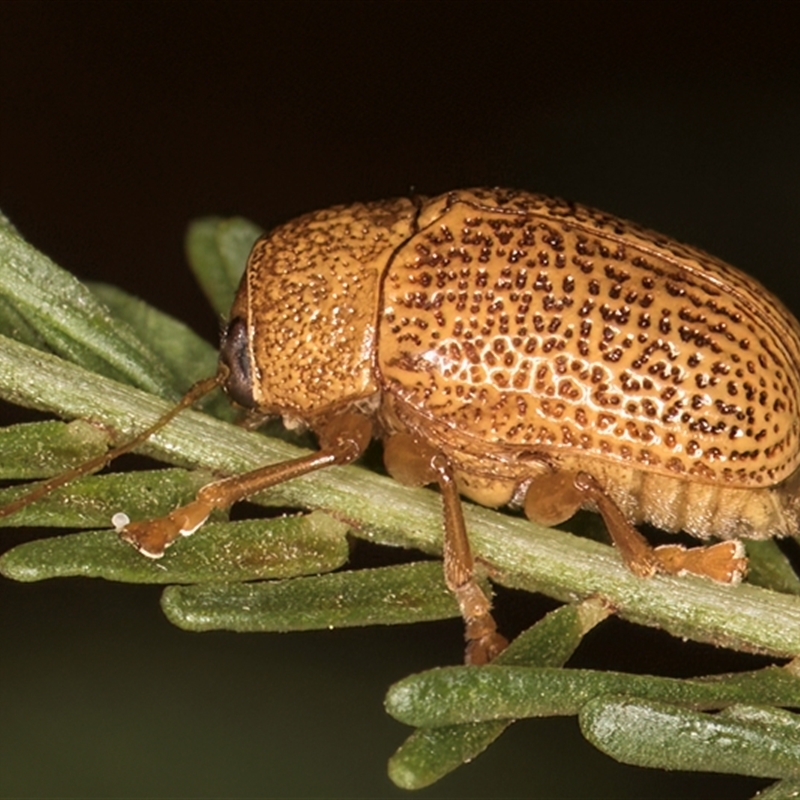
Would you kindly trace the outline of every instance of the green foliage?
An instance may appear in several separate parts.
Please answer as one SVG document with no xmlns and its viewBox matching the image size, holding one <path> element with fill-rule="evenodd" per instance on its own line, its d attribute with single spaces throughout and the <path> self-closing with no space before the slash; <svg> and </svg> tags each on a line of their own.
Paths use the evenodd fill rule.
<svg viewBox="0 0 800 800">
<path fill-rule="evenodd" d="M 302 579 L 253 583 L 202 584 L 191 586 L 172 586 L 163 593 L 162 607 L 168 619 L 176 625 L 187 630 L 230 630 L 245 632 L 308 630 L 370 625 L 400 624 L 460 616 L 457 603 L 444 584 L 441 567 L 436 562 L 416 562 L 408 564 L 314 576 Z"/>
<path fill-rule="evenodd" d="M 753 582 L 737 587 L 719 586 L 697 578 L 637 578 L 623 567 L 614 551 L 605 544 L 468 505 L 465 514 L 474 548 L 498 584 L 543 593 L 567 603 L 522 635 L 490 666 L 437 669 L 404 679 L 388 691 L 387 710 L 416 728 L 388 763 L 393 782 L 408 789 L 429 785 L 485 749 L 517 717 L 541 714 L 576 714 L 587 739 L 619 761 L 664 769 L 700 769 L 781 779 L 762 796 L 792 797 L 800 777 L 800 722 L 786 707 L 800 707 L 800 679 L 793 665 L 710 679 L 675 679 L 564 668 L 583 636 L 611 613 L 694 640 L 785 658 L 800 655 L 800 581 L 773 540 L 748 545 Z M 187 410 L 139 450 L 182 468 L 85 477 L 59 489 L 0 524 L 101 528 L 22 544 L 0 557 L 0 573 L 25 582 L 66 575 L 100 576 L 112 580 L 168 584 L 161 603 L 169 620 L 188 629 L 285 630 L 408 622 L 458 615 L 456 604 L 444 587 L 439 562 L 425 561 L 370 570 L 345 570 L 349 536 L 438 555 L 441 548 L 439 497 L 426 489 L 410 489 L 358 467 L 334 468 L 283 484 L 252 500 L 263 505 L 316 510 L 308 515 L 233 523 L 216 518 L 193 537 L 179 542 L 158 563 L 146 560 L 117 538 L 109 520 L 120 511 L 135 519 L 161 515 L 188 498 L 215 473 L 233 473 L 296 456 L 301 451 L 288 444 L 231 426 L 228 406 L 218 398 L 204 407 L 214 417 Z M 0 430 L 3 479 L 35 479 L 56 474 L 149 426 L 194 381 L 215 371 L 216 352 L 182 324 L 112 286 L 84 286 L 24 241 L 9 224 L 0 224 L 0 397 L 74 422 L 39 422 Z M 225 315 L 258 228 L 248 221 L 212 219 L 194 222 L 187 236 L 187 253 L 214 309 Z M 0 506 L 26 490 L 14 486 L 0 492 Z"/>
<path fill-rule="evenodd" d="M 87 531 L 66 536 L 36 540 L 17 546 L 3 556 L 1 569 L 5 576 L 22 582 L 72 576 L 98 577 L 121 582 L 161 584 L 214 582 L 262 580 L 325 572 L 336 569 L 348 561 L 347 525 L 319 512 L 306 515 L 272 519 L 207 524 L 197 545 L 184 552 L 173 549 L 157 561 L 144 558 L 121 540 L 114 530 Z M 270 582 L 262 586 L 281 585 Z"/>
<path fill-rule="evenodd" d="M 247 256 L 254 242 L 263 231 L 251 222 L 242 218 L 225 219 L 216 217 L 209 217 L 195 220 L 188 228 L 185 245 L 187 256 L 193 271 L 212 307 L 222 318 L 226 318 L 232 305 Z"/>
<path fill-rule="evenodd" d="M 800 716 L 781 709 L 768 706 L 732 705 L 715 714 L 700 713 L 674 704 L 645 699 L 622 699 L 599 696 L 583 704 L 580 710 L 580 725 L 585 737 L 602 751 L 623 762 L 640 766 L 676 770 L 709 771 L 772 778 L 800 778 Z"/>
<path fill-rule="evenodd" d="M 167 367 L 134 332 L 129 326 L 113 316 L 107 307 L 97 300 L 89 289 L 68 273 L 58 267 L 9 228 L 0 227 L 0 253 L 2 273 L 0 283 L 0 332 L 30 345 L 59 355 L 93 372 L 126 382 L 162 397 L 176 398 L 179 390 Z"/>
</svg>

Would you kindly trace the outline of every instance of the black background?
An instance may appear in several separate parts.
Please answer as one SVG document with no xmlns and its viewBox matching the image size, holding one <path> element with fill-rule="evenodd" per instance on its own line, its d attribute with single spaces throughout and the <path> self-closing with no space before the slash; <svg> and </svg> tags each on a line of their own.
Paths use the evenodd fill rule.
<svg viewBox="0 0 800 800">
<path fill-rule="evenodd" d="M 709 250 L 755 275 L 798 313 L 797 236 L 800 213 L 800 27 L 795 3 L 597 2 L 470 3 L 7 2 L 0 6 L 0 206 L 30 241 L 78 276 L 113 282 L 185 320 L 213 342 L 219 325 L 183 264 L 182 239 L 188 220 L 203 214 L 243 214 L 266 226 L 329 204 L 480 184 L 506 184 L 565 196 L 632 218 Z M 283 635 L 186 634 L 170 627 L 159 614 L 157 590 L 76 580 L 30 586 L 0 582 L 0 788 L 2 796 L 236 797 L 401 796 L 385 776 L 385 761 L 407 732 L 382 712 L 382 695 L 390 682 L 415 670 L 460 660 L 460 625 L 447 623 L 407 628 Z M 571 718 L 516 724 L 484 757 L 419 796 L 577 798 L 746 798 L 769 782 L 711 775 L 664 774 L 618 765 L 588 747 Z M 758 663 L 611 621 L 585 643 L 576 664 L 680 675 L 747 667 Z M 545 601 L 507 596 L 502 614 L 535 618 L 550 606 Z"/>
</svg>

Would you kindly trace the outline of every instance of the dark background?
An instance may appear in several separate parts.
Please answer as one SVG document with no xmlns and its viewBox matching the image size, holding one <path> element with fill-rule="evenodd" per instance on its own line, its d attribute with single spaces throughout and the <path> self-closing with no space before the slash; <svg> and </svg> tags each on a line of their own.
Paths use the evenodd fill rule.
<svg viewBox="0 0 800 800">
<path fill-rule="evenodd" d="M 797 235 L 800 212 L 800 21 L 794 3 L 551 2 L 491 3 L 5 2 L 0 7 L 0 206 L 30 241 L 80 277 L 110 281 L 146 298 L 214 340 L 219 324 L 185 268 L 181 242 L 188 220 L 207 213 L 242 214 L 268 226 L 309 210 L 341 202 L 496 183 L 566 196 L 629 217 L 703 247 L 754 274 L 798 313 Z M 385 761 L 407 731 L 383 714 L 381 702 L 387 685 L 412 671 L 460 660 L 460 624 L 284 635 L 187 634 L 170 627 L 157 610 L 158 590 L 76 580 L 34 585 L 0 584 L 0 796 L 231 797 L 374 797 L 403 795 L 385 778 Z M 479 760 L 418 796 L 576 798 L 747 798 L 769 782 L 720 776 L 656 773 L 615 764 L 583 743 L 573 719 L 519 722 Z M 576 664 L 680 675 L 743 668 L 759 663 L 611 621 L 584 644 Z M 512 626 L 552 606 L 543 600 L 506 596 L 499 613 Z"/>
</svg>

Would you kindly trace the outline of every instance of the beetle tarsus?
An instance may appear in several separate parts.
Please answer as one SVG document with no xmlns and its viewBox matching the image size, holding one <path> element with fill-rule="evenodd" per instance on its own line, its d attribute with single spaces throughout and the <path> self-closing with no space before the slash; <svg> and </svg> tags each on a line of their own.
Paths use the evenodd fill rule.
<svg viewBox="0 0 800 800">
<path fill-rule="evenodd" d="M 496 623 L 490 611 L 491 605 L 484 593 L 471 576 L 464 584 L 455 588 L 451 587 L 455 595 L 465 622 L 465 639 L 467 643 L 465 654 L 465 663 L 475 665 L 488 663 L 508 646 L 508 640 L 497 631 Z"/>
<path fill-rule="evenodd" d="M 164 518 L 131 523 L 119 531 L 120 538 L 133 546 L 142 554 L 153 559 L 161 558 L 164 554 L 166 548 L 177 538 L 179 534 L 173 536 L 169 519 Z"/>
<path fill-rule="evenodd" d="M 120 537 L 131 544 L 141 553 L 152 558 L 161 558 L 169 546 L 180 537 L 191 535 L 206 521 L 213 507 L 206 502 L 199 499 L 175 510 L 165 517 L 131 523 L 124 526 L 119 532 Z"/>
<path fill-rule="evenodd" d="M 658 559 L 660 571 L 670 574 L 682 576 L 688 574 L 699 575 L 721 583 L 737 585 L 747 573 L 747 561 L 742 543 L 737 540 L 732 540 L 705 546 L 699 546 L 687 548 L 678 544 L 663 545 L 655 549 L 655 554 Z"/>
<path fill-rule="evenodd" d="M 491 662 L 501 653 L 505 650 L 508 645 L 508 640 L 500 634 L 495 631 L 478 639 L 469 639 L 465 651 L 465 664 L 477 666 L 483 665 Z"/>
</svg>

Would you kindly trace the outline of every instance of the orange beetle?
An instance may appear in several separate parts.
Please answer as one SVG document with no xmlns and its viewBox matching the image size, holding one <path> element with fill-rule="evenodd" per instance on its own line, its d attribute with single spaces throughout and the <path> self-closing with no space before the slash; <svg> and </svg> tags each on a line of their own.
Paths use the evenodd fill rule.
<svg viewBox="0 0 800 800">
<path fill-rule="evenodd" d="M 263 488 L 325 466 L 357 459 L 374 436 L 383 439 L 386 468 L 400 482 L 417 485 L 437 483 L 444 497 L 444 575 L 466 619 L 467 661 L 485 663 L 506 645 L 491 616 L 490 603 L 476 583 L 459 493 L 487 506 L 517 505 L 539 522 L 555 525 L 583 506 L 600 512 L 625 562 L 638 575 L 691 572 L 727 582 L 738 581 L 747 567 L 738 537 L 762 538 L 798 532 L 797 469 L 800 459 L 800 326 L 783 305 L 752 278 L 699 250 L 585 206 L 511 189 L 472 189 L 439 196 L 340 206 L 306 215 L 273 230 L 255 243 L 223 336 L 217 381 L 239 405 L 311 429 L 319 436 L 319 452 L 206 485 L 194 501 L 161 519 L 129 524 L 121 534 L 147 555 L 158 557 L 173 540 L 196 530 L 211 512 Z M 673 544 L 653 549 L 633 526 L 641 523 L 728 541 L 687 549 Z"/>
</svg>

